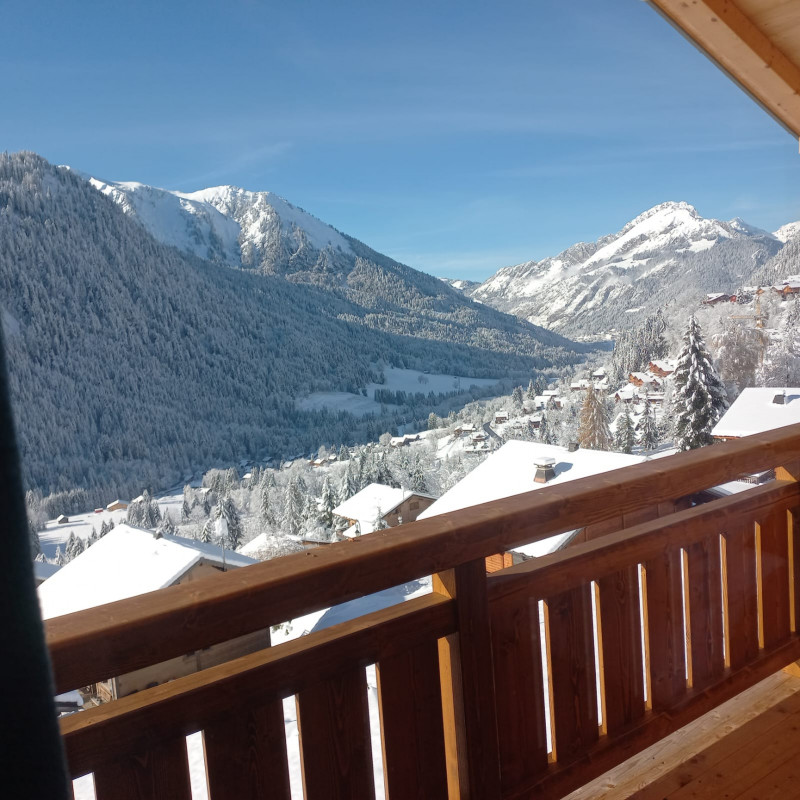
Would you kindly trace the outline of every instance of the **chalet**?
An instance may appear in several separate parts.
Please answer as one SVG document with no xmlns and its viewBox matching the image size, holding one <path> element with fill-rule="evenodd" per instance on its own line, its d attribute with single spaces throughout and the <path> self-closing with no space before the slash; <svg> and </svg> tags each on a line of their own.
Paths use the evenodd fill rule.
<svg viewBox="0 0 800 800">
<path fill-rule="evenodd" d="M 605 368 L 602 367 L 592 372 L 592 379 L 598 381 L 602 381 L 606 379 L 607 375 Z"/>
<path fill-rule="evenodd" d="M 489 438 L 489 434 L 482 430 L 479 430 L 471 436 L 471 443 L 476 444 L 481 443 L 487 441 Z"/>
<path fill-rule="evenodd" d="M 800 281 L 788 281 L 782 285 L 781 294 L 783 299 L 795 295 L 800 294 Z"/>
<path fill-rule="evenodd" d="M 661 381 L 655 376 L 645 372 L 632 372 L 629 376 L 629 382 L 638 388 L 654 389 L 661 386 Z"/>
<path fill-rule="evenodd" d="M 111 512 L 121 510 L 126 510 L 129 505 L 125 502 L 118 499 L 110 503 L 106 507 L 106 511 Z"/>
<path fill-rule="evenodd" d="M 504 411 L 499 411 L 495 413 L 494 422 L 496 424 L 503 424 L 509 422 L 509 416 L 508 412 Z"/>
<path fill-rule="evenodd" d="M 407 434 L 397 437 L 392 437 L 390 441 L 390 447 L 403 447 L 408 446 L 412 443 L 420 441 L 422 437 L 419 433 L 414 434 Z"/>
<path fill-rule="evenodd" d="M 702 301 L 702 304 L 712 306 L 722 303 L 735 302 L 735 296 L 725 293 L 713 293 L 711 294 L 707 294 Z"/>
<path fill-rule="evenodd" d="M 426 519 L 548 486 L 558 485 L 577 479 L 644 462 L 645 457 L 577 448 L 571 449 L 551 445 L 513 440 L 506 443 L 432 504 L 419 518 Z M 584 541 L 591 536 L 591 526 L 587 535 L 584 529 L 572 530 L 547 539 L 513 549 L 514 553 L 528 557 L 545 555 L 566 546 L 572 540 Z M 508 567 L 500 554 L 487 560 L 487 568 L 490 572 L 499 564 Z"/>
<path fill-rule="evenodd" d="M 218 546 L 176 536 L 155 534 L 151 531 L 120 524 L 94 544 L 42 582 L 38 589 L 42 618 L 47 620 L 171 586 L 194 582 L 223 571 L 256 563 L 254 559 Z M 112 700 L 174 679 L 269 646 L 269 635 L 262 630 L 191 654 L 125 673 L 95 684 L 94 693 L 103 700 Z"/>
<path fill-rule="evenodd" d="M 800 387 L 780 388 L 766 388 L 758 387 L 744 389 L 721 418 L 712 431 L 714 438 L 721 441 L 748 436 L 800 422 Z"/>
<path fill-rule="evenodd" d="M 663 379 L 673 374 L 677 366 L 677 359 L 666 359 L 664 360 L 659 360 L 649 361 L 647 372 L 658 378 Z"/>
<path fill-rule="evenodd" d="M 58 516 L 55 522 L 59 525 L 68 524 L 70 521 L 68 516 L 62 514 L 62 515 Z"/>
<path fill-rule="evenodd" d="M 454 430 L 454 436 L 460 436 L 466 434 L 473 434 L 476 430 L 476 425 L 472 423 L 462 423 L 457 426 Z"/>
<path fill-rule="evenodd" d="M 401 524 L 415 521 L 421 512 L 430 506 L 436 500 L 432 496 L 402 488 L 396 488 L 382 484 L 372 483 L 333 509 L 333 514 L 345 521 L 350 525 L 343 533 L 346 538 L 374 532 L 379 517 L 387 527 L 394 527 Z"/>
</svg>

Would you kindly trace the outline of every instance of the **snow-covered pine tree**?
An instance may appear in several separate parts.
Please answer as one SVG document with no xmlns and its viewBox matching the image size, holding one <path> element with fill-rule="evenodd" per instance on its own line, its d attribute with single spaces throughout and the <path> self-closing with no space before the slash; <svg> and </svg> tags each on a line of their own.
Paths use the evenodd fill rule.
<svg viewBox="0 0 800 800">
<path fill-rule="evenodd" d="M 614 441 L 615 449 L 623 453 L 630 454 L 636 442 L 634 428 L 628 404 L 623 404 L 623 410 L 617 420 Z"/>
<path fill-rule="evenodd" d="M 330 478 L 326 475 L 323 483 L 321 497 L 321 518 L 323 525 L 327 528 L 333 528 L 334 520 L 333 509 L 337 506 L 335 494 L 331 485 Z"/>
<path fill-rule="evenodd" d="M 275 523 L 275 518 L 272 506 L 271 488 L 269 484 L 269 480 L 265 478 L 261 483 L 259 503 L 259 516 L 263 525 L 273 527 Z M 267 474 L 271 475 L 271 472 Z"/>
<path fill-rule="evenodd" d="M 40 540 L 35 526 L 32 521 L 29 520 L 29 536 L 31 547 L 31 554 L 33 558 L 42 553 Z"/>
<path fill-rule="evenodd" d="M 199 535 L 199 541 L 209 544 L 213 542 L 215 534 L 215 528 L 213 520 L 209 517 L 206 521 Z"/>
<path fill-rule="evenodd" d="M 373 525 L 374 531 L 379 531 L 387 529 L 389 527 L 385 520 L 384 521 L 382 510 L 378 507 L 376 512 L 376 516 Z"/>
<path fill-rule="evenodd" d="M 517 386 L 513 389 L 511 397 L 512 402 L 516 408 L 521 408 L 523 404 L 523 390 L 521 386 Z"/>
<path fill-rule="evenodd" d="M 590 387 L 587 391 L 580 413 L 580 420 L 578 432 L 578 439 L 581 446 L 588 449 L 607 450 L 611 447 L 611 435 L 609 427 L 608 414 L 603 393 L 598 389 Z"/>
<path fill-rule="evenodd" d="M 67 562 L 59 544 L 56 550 L 54 559 L 54 563 L 62 567 Z"/>
<path fill-rule="evenodd" d="M 656 448 L 659 442 L 659 433 L 656 423 L 654 411 L 649 400 L 645 396 L 644 410 L 641 422 L 640 444 L 645 451 L 650 451 Z"/>
<path fill-rule="evenodd" d="M 243 532 L 240 516 L 238 511 L 230 495 L 226 494 L 224 498 L 218 504 L 215 511 L 215 519 L 225 518 L 227 530 L 227 538 L 226 545 L 232 549 L 237 549 L 242 542 Z"/>
<path fill-rule="evenodd" d="M 697 448 L 713 443 L 711 431 L 728 406 L 724 388 L 707 350 L 700 326 L 693 314 L 689 320 L 674 376 L 675 386 L 674 406 L 675 410 L 675 444 L 681 451 Z"/>
<path fill-rule="evenodd" d="M 169 511 L 167 511 L 158 525 L 157 531 L 161 534 L 173 535 L 173 536 L 177 534 L 177 529 Z"/>
<path fill-rule="evenodd" d="M 527 389 L 526 394 L 526 398 L 529 400 L 534 400 L 536 395 L 536 390 L 533 379 L 530 379 Z"/>
<path fill-rule="evenodd" d="M 186 497 L 183 498 L 181 509 L 181 522 L 185 523 L 189 522 L 190 518 L 190 507 Z"/>
<path fill-rule="evenodd" d="M 285 534 L 297 536 L 302 528 L 303 521 L 304 497 L 297 483 L 294 479 L 290 479 L 285 491 L 284 513 L 282 522 Z"/>
<path fill-rule="evenodd" d="M 105 536 L 109 532 L 110 528 L 108 523 L 106 520 L 102 520 L 99 532 L 99 537 L 101 538 Z"/>
</svg>

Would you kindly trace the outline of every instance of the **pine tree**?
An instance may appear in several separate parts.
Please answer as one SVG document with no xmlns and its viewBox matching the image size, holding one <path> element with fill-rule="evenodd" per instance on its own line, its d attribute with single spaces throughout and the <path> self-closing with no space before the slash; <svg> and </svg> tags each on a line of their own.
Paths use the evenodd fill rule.
<svg viewBox="0 0 800 800">
<path fill-rule="evenodd" d="M 373 523 L 373 527 L 374 531 L 379 531 L 383 530 L 388 529 L 389 526 L 385 520 L 384 520 L 382 511 L 379 506 L 376 511 L 376 515 L 375 519 Z"/>
<path fill-rule="evenodd" d="M 611 437 L 606 406 L 604 396 L 600 390 L 590 387 L 586 392 L 585 400 L 581 408 L 578 435 L 580 446 L 588 449 L 607 450 L 611 447 Z"/>
<path fill-rule="evenodd" d="M 723 386 L 714 367 L 696 318 L 692 316 L 689 321 L 674 377 L 675 383 L 675 445 L 683 451 L 711 444 L 713 439 L 710 433 L 728 406 Z"/>
<path fill-rule="evenodd" d="M 334 518 L 333 509 L 337 506 L 335 495 L 333 491 L 329 477 L 328 478 L 327 474 L 323 482 L 321 498 L 321 518 L 323 525 L 327 528 L 332 528 L 334 523 Z"/>
<path fill-rule="evenodd" d="M 35 525 L 29 520 L 29 535 L 32 557 L 34 558 L 42 552 L 40 540 Z"/>
<path fill-rule="evenodd" d="M 162 535 L 171 535 L 173 536 L 177 534 L 177 529 L 172 519 L 171 514 L 167 511 L 158 526 L 157 531 Z"/>
<path fill-rule="evenodd" d="M 290 479 L 285 491 L 285 496 L 283 522 L 284 532 L 289 535 L 295 536 L 298 535 L 302 527 L 303 520 L 304 500 L 303 495 L 296 480 Z"/>
<path fill-rule="evenodd" d="M 58 545 L 55 553 L 54 562 L 60 566 L 64 566 L 67 562 L 67 561 L 61 549 L 60 545 Z"/>
<path fill-rule="evenodd" d="M 439 417 L 432 411 L 429 415 L 427 423 L 427 430 L 434 430 L 438 428 L 440 423 Z"/>
<path fill-rule="evenodd" d="M 259 515 L 262 523 L 266 526 L 273 527 L 275 522 L 274 514 L 272 508 L 271 493 L 271 489 L 269 485 L 269 481 L 266 479 L 262 481 L 260 492 L 260 496 Z"/>
<path fill-rule="evenodd" d="M 532 378 L 529 382 L 526 394 L 527 399 L 534 400 L 536 396 L 536 387 Z"/>
<path fill-rule="evenodd" d="M 110 528 L 108 523 L 106 520 L 102 520 L 99 532 L 99 537 L 101 538 L 105 536 L 109 532 Z"/>
<path fill-rule="evenodd" d="M 215 532 L 214 524 L 210 517 L 206 521 L 202 529 L 198 540 L 207 544 L 212 542 L 214 538 Z"/>
<path fill-rule="evenodd" d="M 615 435 L 614 440 L 615 449 L 623 453 L 630 454 L 635 444 L 635 434 L 629 407 L 624 403 L 624 410 L 617 420 Z"/>
<path fill-rule="evenodd" d="M 215 520 L 224 519 L 226 531 L 226 540 L 225 544 L 232 549 L 236 549 L 240 546 L 243 535 L 243 531 L 239 513 L 230 495 L 226 494 L 225 496 L 218 504 L 215 511 Z"/>
<path fill-rule="evenodd" d="M 654 411 L 649 400 L 645 396 L 644 410 L 641 422 L 641 428 L 640 441 L 642 448 L 646 451 L 650 451 L 656 448 L 659 442 L 659 436 L 658 429 L 656 424 Z"/>
<path fill-rule="evenodd" d="M 523 390 L 521 386 L 517 386 L 513 389 L 511 397 L 513 403 L 517 408 L 521 408 L 523 404 Z"/>
<path fill-rule="evenodd" d="M 182 523 L 187 523 L 190 519 L 190 508 L 186 498 L 184 497 L 182 504 L 181 511 L 181 519 Z"/>
</svg>

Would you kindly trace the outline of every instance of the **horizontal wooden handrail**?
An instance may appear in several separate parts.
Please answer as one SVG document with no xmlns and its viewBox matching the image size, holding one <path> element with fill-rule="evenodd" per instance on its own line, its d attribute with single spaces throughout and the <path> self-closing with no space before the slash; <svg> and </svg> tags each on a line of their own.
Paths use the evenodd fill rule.
<svg viewBox="0 0 800 800">
<path fill-rule="evenodd" d="M 314 611 L 538 540 L 703 490 L 739 476 L 800 459 L 800 428 L 799 424 L 765 433 L 510 497 L 335 545 L 279 559 L 50 620 L 46 627 L 58 692 L 69 690 L 155 663 Z"/>
<path fill-rule="evenodd" d="M 434 641 L 456 631 L 454 602 L 436 594 L 421 597 L 237 659 L 61 719 L 61 729 L 72 776 L 76 777 L 129 755 L 153 747 L 158 741 L 192 733 L 219 717 L 226 717 L 276 697 L 289 696 L 355 665 L 363 666 L 403 653 L 421 643 Z"/>
<path fill-rule="evenodd" d="M 542 599 L 614 573 L 625 567 L 643 563 L 666 553 L 670 548 L 689 545 L 702 540 L 710 534 L 725 532 L 726 525 L 746 515 L 751 518 L 761 511 L 783 511 L 800 506 L 800 494 L 797 483 L 789 481 L 773 481 L 768 484 L 648 522 L 517 565 L 492 574 L 487 578 L 490 601 L 521 594 Z"/>
</svg>

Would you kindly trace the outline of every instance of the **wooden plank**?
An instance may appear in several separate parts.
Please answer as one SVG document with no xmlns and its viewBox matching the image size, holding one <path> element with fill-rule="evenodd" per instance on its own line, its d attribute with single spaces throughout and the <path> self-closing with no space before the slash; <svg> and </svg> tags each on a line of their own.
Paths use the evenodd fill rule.
<svg viewBox="0 0 800 800">
<path fill-rule="evenodd" d="M 451 795 L 485 798 L 489 800 L 500 797 L 500 766 L 493 666 L 491 632 L 484 560 L 480 559 L 462 565 L 447 573 L 437 575 L 433 588 L 455 598 L 458 624 L 457 658 L 442 662 L 442 696 L 449 698 L 444 705 L 449 709 L 459 707 L 457 712 L 445 715 L 445 738 L 448 761 L 448 778 Z M 440 650 L 440 655 L 450 656 L 453 650 Z M 452 758 L 457 758 L 460 763 L 457 769 L 452 766 Z"/>
<path fill-rule="evenodd" d="M 785 510 L 769 512 L 760 522 L 760 548 L 762 608 L 762 623 L 764 647 L 770 649 L 786 640 L 790 632 L 788 539 Z"/>
<path fill-rule="evenodd" d="M 176 680 L 59 720 L 71 775 L 75 777 L 91 772 L 101 764 L 111 762 L 139 749 L 146 750 L 161 738 L 168 738 L 178 733 L 187 735 L 203 728 L 212 720 L 273 700 L 277 696 L 288 696 L 329 677 L 334 677 L 357 661 L 365 665 L 397 654 L 424 642 L 448 635 L 455 629 L 454 602 L 437 595 L 427 595 L 356 619 Z"/>
<path fill-rule="evenodd" d="M 662 800 L 689 780 L 708 772 L 715 764 L 709 756 L 710 746 L 725 737 L 740 738 L 735 746 L 746 749 L 751 742 L 769 735 L 769 731 L 784 718 L 790 708 L 800 706 L 800 681 L 784 672 L 779 672 L 682 728 L 571 793 L 563 800 L 618 800 L 629 797 L 671 774 L 676 780 L 673 784 L 661 783 L 662 791 L 656 800 Z M 747 723 L 756 720 L 756 728 L 746 727 Z M 683 767 L 677 775 L 675 771 L 678 767 Z"/>
<path fill-rule="evenodd" d="M 381 661 L 376 667 L 379 691 L 379 701 L 386 795 L 390 800 L 440 798 L 447 797 L 447 779 L 437 643 L 432 641 Z"/>
<path fill-rule="evenodd" d="M 97 800 L 192 800 L 185 737 L 175 737 L 169 741 L 161 742 L 150 749 L 142 750 L 136 755 L 132 754 L 112 764 L 104 765 L 94 771 L 95 792 Z"/>
<path fill-rule="evenodd" d="M 298 724 L 304 792 L 306 800 L 369 800 L 375 796 L 370 734 L 366 676 L 363 668 L 355 667 L 335 677 L 304 690 L 297 695 Z"/>
<path fill-rule="evenodd" d="M 649 0 L 650 4 L 659 10 L 692 40 L 704 52 L 796 136 L 800 136 L 800 69 L 741 9 L 733 0 Z"/>
<path fill-rule="evenodd" d="M 713 683 L 724 671 L 724 657 L 722 607 L 722 588 L 720 546 L 720 536 L 709 537 L 688 547 L 686 551 L 688 564 L 688 587 L 691 651 L 691 679 L 694 689 L 701 689 Z"/>
<path fill-rule="evenodd" d="M 506 796 L 503 800 L 521 800 L 535 797 L 544 800 L 555 800 L 580 787 L 671 733 L 689 723 L 800 657 L 800 638 L 792 637 L 787 643 L 770 653 L 762 652 L 757 661 L 738 671 L 726 671 L 718 682 L 703 690 L 690 690 L 682 701 L 667 712 L 648 712 L 641 720 L 615 738 L 603 737 L 578 758 L 568 764 L 554 763 L 543 778 Z"/>
<path fill-rule="evenodd" d="M 607 475 L 593 476 L 499 500 L 331 546 L 286 557 L 50 620 L 46 626 L 58 692 L 74 689 L 276 624 L 309 612 L 507 550 L 522 543 L 539 540 L 707 488 L 743 474 L 800 458 L 800 424 L 617 470 L 612 481 Z"/>
<path fill-rule="evenodd" d="M 671 708 L 686 692 L 684 617 L 683 612 L 681 551 L 674 547 L 658 557 L 648 560 L 645 565 L 647 600 L 647 618 L 650 673 L 651 703 L 654 710 L 661 711 Z"/>
<path fill-rule="evenodd" d="M 733 798 L 744 796 L 761 800 L 768 794 L 758 788 L 764 779 L 769 776 L 789 758 L 795 760 L 800 726 L 800 705 L 793 697 L 789 702 L 778 704 L 774 713 L 766 713 L 765 720 L 757 719 L 747 723 L 733 734 L 723 738 L 701 753 L 696 765 L 691 762 L 678 768 L 678 781 L 668 775 L 633 796 L 638 800 L 655 800 L 665 797 L 665 790 L 669 792 L 670 800 Z M 797 792 L 791 792 L 783 797 L 793 797 Z"/>
<path fill-rule="evenodd" d="M 638 566 L 631 566 L 615 574 L 598 580 L 601 624 L 605 706 L 605 728 L 610 736 L 645 713 L 643 666 L 638 576 Z"/>
<path fill-rule="evenodd" d="M 492 646 L 494 660 L 501 780 L 504 793 L 531 779 L 545 770 L 548 763 L 539 607 L 537 600 L 530 598 L 522 604 L 499 601 L 491 605 Z"/>
<path fill-rule="evenodd" d="M 550 656 L 550 674 L 553 702 L 552 712 L 555 731 L 555 755 L 557 761 L 567 763 L 588 750 L 599 736 L 592 614 L 591 589 L 590 583 L 581 587 L 547 598 Z"/>
<path fill-rule="evenodd" d="M 738 669 L 756 658 L 759 650 L 758 633 L 758 613 L 755 528 L 754 523 L 742 522 L 729 528 L 724 536 L 726 545 L 726 571 L 728 591 L 727 624 L 731 669 Z"/>
<path fill-rule="evenodd" d="M 206 725 L 203 735 L 208 786 L 211 800 L 260 800 L 267 797 L 276 800 L 291 800 L 285 733 L 285 726 L 282 701 L 278 699 L 270 703 L 243 710 L 236 714 L 218 719 Z"/>
<path fill-rule="evenodd" d="M 542 596 L 564 590 L 615 572 L 622 567 L 656 558 L 671 546 L 686 546 L 719 532 L 745 516 L 752 519 L 761 514 L 793 507 L 798 503 L 798 484 L 791 482 L 771 482 L 732 496 L 701 505 L 589 542 L 520 563 L 488 578 L 490 595 L 493 600 L 516 593 L 526 597 L 535 581 L 536 592 Z"/>
</svg>

